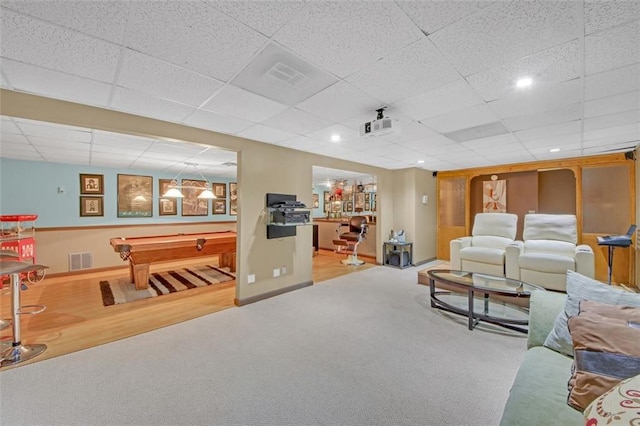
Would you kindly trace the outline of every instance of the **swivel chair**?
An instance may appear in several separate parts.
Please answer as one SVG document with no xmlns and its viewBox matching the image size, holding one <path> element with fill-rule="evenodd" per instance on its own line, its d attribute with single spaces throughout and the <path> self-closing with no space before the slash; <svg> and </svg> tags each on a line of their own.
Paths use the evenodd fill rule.
<svg viewBox="0 0 640 426">
<path fill-rule="evenodd" d="M 344 240 L 351 249 L 352 246 L 351 252 L 346 259 L 342 260 L 341 263 L 345 265 L 361 265 L 365 263 L 364 261 L 357 258 L 357 249 L 359 244 L 366 239 L 367 225 L 367 218 L 364 216 L 352 216 L 350 219 L 348 224 L 342 224 L 338 227 L 337 232 L 340 240 Z M 342 232 L 342 228 L 348 226 L 348 232 Z"/>
</svg>

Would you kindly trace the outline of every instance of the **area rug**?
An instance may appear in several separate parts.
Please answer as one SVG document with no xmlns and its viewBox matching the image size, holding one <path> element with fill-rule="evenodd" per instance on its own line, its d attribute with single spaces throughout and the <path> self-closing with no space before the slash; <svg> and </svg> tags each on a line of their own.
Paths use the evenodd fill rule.
<svg viewBox="0 0 640 426">
<path fill-rule="evenodd" d="M 210 265 L 206 265 L 154 273 L 149 275 L 149 288 L 136 291 L 134 284 L 127 278 L 114 281 L 100 281 L 100 287 L 104 307 L 158 296 L 175 292 L 227 282 L 235 279 L 235 274 L 229 272 L 229 268 L 218 268 Z"/>
</svg>

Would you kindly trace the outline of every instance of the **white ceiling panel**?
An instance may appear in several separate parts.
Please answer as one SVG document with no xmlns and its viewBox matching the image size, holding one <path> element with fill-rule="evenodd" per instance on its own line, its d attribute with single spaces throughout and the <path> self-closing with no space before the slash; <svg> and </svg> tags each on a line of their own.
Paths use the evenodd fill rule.
<svg viewBox="0 0 640 426">
<path fill-rule="evenodd" d="M 227 116 L 213 112 L 201 109 L 199 109 L 187 117 L 183 122 L 188 125 L 214 131 L 219 133 L 234 134 L 252 126 L 254 122 L 230 116 Z"/>
<path fill-rule="evenodd" d="M 560 151 L 551 152 L 549 146 L 543 146 L 533 147 L 529 148 L 529 152 L 537 158 L 562 158 L 563 152 L 570 151 L 578 151 L 583 148 L 581 143 L 567 143 L 563 144 Z"/>
<path fill-rule="evenodd" d="M 87 129 L 77 128 L 73 128 L 69 126 L 49 125 L 30 120 L 29 121 L 17 120 L 15 122 L 21 130 L 23 134 L 29 138 L 34 137 L 47 138 L 88 143 L 91 141 L 92 133 Z"/>
<path fill-rule="evenodd" d="M 259 140 L 269 143 L 275 143 L 290 139 L 296 136 L 295 134 L 270 127 L 261 124 L 257 124 L 252 127 L 237 133 L 237 136 L 243 137 L 248 139 Z"/>
<path fill-rule="evenodd" d="M 431 35 L 430 38 L 439 49 L 465 77 L 500 64 L 507 63 L 517 59 L 561 44 L 579 37 L 579 27 L 582 5 L 578 2 L 499 2 L 472 15 L 458 21 Z"/>
<path fill-rule="evenodd" d="M 582 142 L 582 137 L 580 133 L 571 134 L 542 138 L 533 140 L 523 141 L 522 143 L 528 150 L 532 152 L 538 149 L 563 148 L 570 145 L 578 145 Z"/>
<path fill-rule="evenodd" d="M 422 121 L 425 125 L 439 132 L 444 133 L 498 121 L 496 114 L 486 104 L 482 104 L 461 110 L 456 111 L 428 119 Z"/>
<path fill-rule="evenodd" d="M 601 73 L 590 75 L 585 78 L 585 100 L 591 100 L 623 93 L 629 91 L 635 91 L 640 89 L 640 63 Z"/>
<path fill-rule="evenodd" d="M 46 161 L 51 162 L 57 162 L 62 163 L 69 162 L 66 160 L 83 161 L 87 164 L 89 164 L 90 156 L 89 150 L 84 150 L 68 149 L 62 150 L 56 147 L 50 146 L 45 147 L 41 146 L 36 148 L 39 153 L 44 157 Z"/>
<path fill-rule="evenodd" d="M 311 132 L 328 126 L 332 123 L 330 121 L 301 110 L 296 108 L 289 108 L 266 120 L 262 123 L 268 126 L 295 134 L 302 134 Z"/>
<path fill-rule="evenodd" d="M 503 135 L 488 137 L 460 143 L 461 146 L 468 149 L 476 152 L 481 151 L 491 153 L 506 151 L 522 150 L 524 148 L 512 133 Z"/>
<path fill-rule="evenodd" d="M 260 122 L 269 118 L 288 108 L 288 106 L 274 101 L 234 86 L 228 85 L 220 90 L 216 95 L 203 106 L 204 109 L 225 115 L 230 115 L 256 122 Z"/>
<path fill-rule="evenodd" d="M 422 32 L 413 24 L 402 10 L 394 2 L 309 2 L 311 3 L 286 24 L 274 37 L 276 41 L 316 64 L 343 78 L 380 59 L 423 37 Z"/>
<path fill-rule="evenodd" d="M 3 9 L 0 15 L 1 30 L 0 49 L 2 57 L 63 72 L 70 74 L 106 82 L 111 82 L 115 75 L 120 51 L 120 47 L 71 30 L 48 24 L 35 19 L 10 12 Z"/>
<path fill-rule="evenodd" d="M 278 143 L 278 146 L 299 150 L 304 151 L 315 149 L 320 145 L 325 143 L 316 139 L 304 136 L 298 136 L 291 139 Z"/>
<path fill-rule="evenodd" d="M 534 128 L 514 133 L 519 141 L 526 141 L 569 134 L 581 132 L 582 120 L 576 120 L 571 122 L 556 124 L 549 126 Z"/>
<path fill-rule="evenodd" d="M 543 151 L 532 154 L 536 160 L 542 161 L 547 160 L 547 161 L 552 160 L 556 160 L 561 159 L 565 157 L 573 157 L 580 156 L 582 151 L 580 148 L 574 148 L 563 151 L 555 152 Z"/>
<path fill-rule="evenodd" d="M 528 114 L 504 118 L 503 122 L 507 128 L 513 131 L 523 130 L 536 127 L 542 127 L 553 124 L 577 120 L 581 118 L 583 109 L 581 103 L 573 103 L 575 104 L 566 105 L 559 107 L 550 107 L 549 110 L 535 114 Z"/>
<path fill-rule="evenodd" d="M 512 62 L 471 75 L 466 79 L 469 83 L 482 97 L 486 101 L 491 101 L 500 98 L 518 94 L 520 90 L 516 85 L 517 79 L 525 77 L 532 78 L 536 87 L 544 86 L 559 83 L 579 77 L 582 71 L 582 52 L 578 41 L 574 40 L 517 60 Z"/>
<path fill-rule="evenodd" d="M 584 117 L 588 118 L 602 115 L 606 115 L 640 108 L 640 90 L 626 93 L 585 102 L 584 109 Z"/>
<path fill-rule="evenodd" d="M 591 140 L 598 139 L 602 139 L 610 137 L 614 138 L 618 136 L 625 135 L 635 135 L 636 139 L 640 139 L 640 123 L 633 123 L 614 127 L 610 127 L 602 129 L 587 131 L 583 132 L 583 138 L 585 142 Z"/>
<path fill-rule="evenodd" d="M 190 106 L 155 97 L 151 95 L 122 88 L 117 88 L 114 93 L 111 103 L 112 108 L 138 115 L 168 121 L 177 122 L 181 121 L 194 111 L 194 108 Z"/>
<path fill-rule="evenodd" d="M 421 29 L 429 34 L 431 34 L 463 18 L 491 5 L 496 2 L 490 1 L 478 1 L 469 0 L 462 2 L 435 1 L 431 2 L 417 1 L 395 1 Z"/>
<path fill-rule="evenodd" d="M 339 82 L 332 86 L 304 101 L 299 104 L 298 108 L 310 113 L 334 122 L 343 121 L 356 116 L 370 112 L 373 118 L 375 118 L 375 110 L 383 105 L 381 101 L 365 93 L 348 83 L 344 82 Z"/>
<path fill-rule="evenodd" d="M 135 150 L 143 151 L 150 147 L 155 141 L 155 139 L 131 135 L 95 130 L 93 133 L 93 137 L 92 141 L 93 145 L 103 145 L 109 147 L 126 147 Z"/>
<path fill-rule="evenodd" d="M 346 141 L 352 138 L 355 138 L 359 136 L 359 134 L 351 128 L 346 127 L 340 124 L 335 124 L 313 132 L 306 134 L 306 136 L 322 141 L 331 142 L 331 138 L 334 134 L 340 136 L 340 141 Z"/>
<path fill-rule="evenodd" d="M 111 88 L 109 84 L 104 83 L 34 66 L 9 60 L 2 60 L 2 69 L 11 85 L 16 90 L 34 93 L 54 98 L 80 103 L 104 107 L 108 105 Z"/>
<path fill-rule="evenodd" d="M 202 2 L 190 1 L 179 2 L 173 1 L 137 1 L 132 2 L 124 44 L 136 50 L 217 79 L 227 81 L 250 59 L 267 40 L 264 36 Z"/>
<path fill-rule="evenodd" d="M 624 134 L 609 136 L 603 138 L 590 140 L 583 143 L 584 148 L 596 148 L 600 147 L 602 150 L 613 149 L 620 149 L 624 147 L 628 150 L 629 149 L 634 149 L 631 147 L 637 146 L 638 140 L 638 133 L 633 133 L 631 134 Z"/>
<path fill-rule="evenodd" d="M 12 143 L 8 141 L 3 140 L 0 144 L 0 155 L 6 155 L 21 154 L 26 155 L 28 154 L 39 155 L 35 149 L 31 144 L 25 143 Z"/>
<path fill-rule="evenodd" d="M 0 132 L 2 135 L 11 134 L 21 134 L 20 130 L 17 126 L 12 119 L 6 117 L 2 117 L 0 121 Z"/>
<path fill-rule="evenodd" d="M 69 150 L 76 151 L 89 152 L 91 147 L 90 143 L 79 142 L 57 139 L 44 138 L 40 137 L 30 136 L 29 139 L 31 143 L 35 148 L 39 150 L 42 148 L 54 148 L 60 150 Z"/>
<path fill-rule="evenodd" d="M 618 113 L 593 117 L 584 120 L 584 131 L 585 133 L 596 130 L 603 129 L 635 123 L 640 123 L 640 109 Z"/>
<path fill-rule="evenodd" d="M 122 67 L 117 80 L 117 84 L 126 88 L 142 92 L 177 102 L 198 107 L 213 94 L 222 87 L 223 83 L 219 81 L 155 58 L 134 51 L 130 49 L 125 49 Z"/>
<path fill-rule="evenodd" d="M 456 81 L 442 86 L 415 96 L 408 97 L 393 104 L 393 107 L 402 113 L 417 120 L 421 120 L 480 104 L 482 103 L 482 99 L 469 85 L 465 80 L 460 79 Z"/>
<path fill-rule="evenodd" d="M 230 2 L 227 0 L 206 0 L 207 3 L 224 13 L 253 28 L 267 36 L 270 37 L 283 25 L 298 13 L 305 5 L 307 1 L 301 1 L 289 0 L 285 2 L 263 1 L 265 2 Z"/>
<path fill-rule="evenodd" d="M 630 21 L 640 19 L 640 2 L 636 1 L 622 0 L 611 0 L 607 1 L 597 0 L 587 0 L 584 5 L 585 34 L 588 34 L 622 24 L 626 23 Z"/>
<path fill-rule="evenodd" d="M 17 160 L 30 161 L 45 161 L 43 157 L 38 153 L 34 151 L 33 152 L 23 151 L 14 151 L 8 150 L 6 151 L 0 151 L 0 153 L 3 157 L 7 156 L 6 157 Z"/>
<path fill-rule="evenodd" d="M 624 25 L 590 35 L 585 38 L 585 72 L 587 75 L 620 67 L 636 63 L 640 60 L 640 20 L 638 20 Z"/>
<path fill-rule="evenodd" d="M 0 143 L 20 144 L 27 145 L 31 146 L 31 145 L 28 139 L 24 136 L 20 134 L 4 133 L 2 133 L 0 137 L 1 137 Z"/>
<path fill-rule="evenodd" d="M 396 54 L 380 60 L 371 66 L 352 74 L 347 80 L 358 88 L 371 94 L 386 103 L 392 103 L 405 98 L 451 82 L 459 78 L 459 74 L 446 60 L 428 39 L 424 38 L 406 47 Z"/>
</svg>

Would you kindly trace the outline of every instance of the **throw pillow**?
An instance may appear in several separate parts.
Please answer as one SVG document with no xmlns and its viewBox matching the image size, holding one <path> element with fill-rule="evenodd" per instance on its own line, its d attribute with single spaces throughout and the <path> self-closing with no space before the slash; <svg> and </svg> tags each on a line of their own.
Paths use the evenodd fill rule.
<svg viewBox="0 0 640 426">
<path fill-rule="evenodd" d="M 584 300 L 579 303 L 579 309 L 580 315 L 584 313 L 597 314 L 609 318 L 620 319 L 640 323 L 640 309 L 635 307 L 619 305 L 612 305 L 588 300 Z"/>
<path fill-rule="evenodd" d="M 631 327 L 628 320 L 608 318 L 594 313 L 585 312 L 569 319 L 568 324 L 573 341 L 574 353 L 574 362 L 572 368 L 572 375 L 569 381 L 569 393 L 567 401 L 570 406 L 582 411 L 596 398 L 627 378 L 640 374 L 640 329 Z M 640 314 L 640 308 L 638 308 L 636 314 Z"/>
<path fill-rule="evenodd" d="M 596 399 L 588 406 L 584 412 L 585 424 L 589 426 L 615 424 L 627 425 L 640 424 L 640 375 L 636 376 L 623 381 Z"/>
<path fill-rule="evenodd" d="M 588 300 L 597 301 L 608 304 L 640 307 L 640 294 L 631 292 L 614 287 L 587 277 L 576 272 L 569 270 L 567 272 L 567 297 L 563 311 L 556 317 L 553 328 L 544 342 L 544 346 L 569 356 L 573 356 L 573 349 L 572 340 L 567 325 L 568 318 L 579 314 L 579 304 L 581 300 Z"/>
</svg>

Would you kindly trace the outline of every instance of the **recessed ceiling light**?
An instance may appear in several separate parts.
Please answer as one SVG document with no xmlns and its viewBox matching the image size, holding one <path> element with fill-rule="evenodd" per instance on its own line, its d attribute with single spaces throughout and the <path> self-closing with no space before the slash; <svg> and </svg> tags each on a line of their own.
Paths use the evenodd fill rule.
<svg viewBox="0 0 640 426">
<path fill-rule="evenodd" d="M 331 135 L 331 141 L 334 142 L 338 142 L 342 139 L 341 138 L 339 134 L 335 134 Z"/>
<path fill-rule="evenodd" d="M 522 77 L 516 81 L 516 86 L 519 88 L 525 88 L 531 86 L 533 82 L 533 79 L 530 77 Z"/>
<path fill-rule="evenodd" d="M 553 148 L 548 151 L 550 152 L 559 152 L 560 150 L 560 148 Z"/>
<path fill-rule="evenodd" d="M 418 164 L 422 164 L 426 161 L 422 160 L 418 160 L 417 162 Z"/>
</svg>

